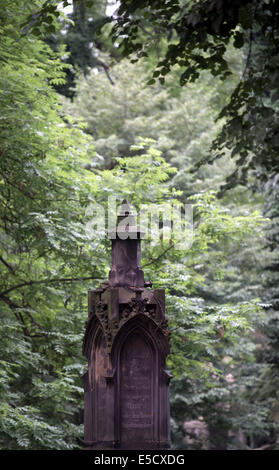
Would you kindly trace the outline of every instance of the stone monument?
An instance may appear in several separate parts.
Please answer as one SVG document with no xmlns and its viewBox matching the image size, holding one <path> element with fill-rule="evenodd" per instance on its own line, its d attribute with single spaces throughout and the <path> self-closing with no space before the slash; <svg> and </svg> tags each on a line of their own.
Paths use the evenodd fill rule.
<svg viewBox="0 0 279 470">
<path fill-rule="evenodd" d="M 165 289 L 152 289 L 151 282 L 144 282 L 144 274 L 141 265 L 141 233 L 135 223 L 135 215 L 131 213 L 129 206 L 123 201 L 117 220 L 117 230 L 109 234 L 112 239 L 112 263 L 108 282 L 102 283 L 98 289 L 88 292 L 88 319 L 83 344 L 83 354 L 88 358 L 88 370 L 83 377 L 84 385 L 84 445 L 86 449 L 170 449 L 169 381 L 171 376 L 165 368 L 166 357 L 169 352 L 169 334 L 165 317 Z"/>
</svg>

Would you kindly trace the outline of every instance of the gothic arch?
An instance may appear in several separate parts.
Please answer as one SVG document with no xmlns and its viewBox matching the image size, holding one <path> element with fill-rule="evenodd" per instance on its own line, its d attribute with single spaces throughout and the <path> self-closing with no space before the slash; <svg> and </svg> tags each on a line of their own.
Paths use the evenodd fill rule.
<svg viewBox="0 0 279 470">
<path fill-rule="evenodd" d="M 141 329 L 143 333 L 151 342 L 155 350 L 159 350 L 163 357 L 165 358 L 169 352 L 169 345 L 167 337 L 163 333 L 161 329 L 155 321 L 143 314 L 138 314 L 130 319 L 122 326 L 120 330 L 115 337 L 112 346 L 111 354 L 112 362 L 115 368 L 115 362 L 121 348 L 127 337 L 131 334 L 133 330 L 137 328 Z"/>
<path fill-rule="evenodd" d="M 120 445 L 125 445 L 132 440 L 134 447 L 138 441 L 139 447 L 144 441 L 153 444 L 160 442 L 161 422 L 160 404 L 164 399 L 161 383 L 166 379 L 164 365 L 168 348 L 166 339 L 163 334 L 158 331 L 158 327 L 151 319 L 139 314 L 124 325 L 118 334 L 112 349 L 112 360 L 115 371 L 115 426 L 116 438 Z M 164 429 L 166 435 L 169 429 Z"/>
<path fill-rule="evenodd" d="M 88 360 L 88 372 L 85 378 L 86 407 L 84 415 L 87 420 L 86 427 L 90 432 L 84 437 L 87 442 L 99 441 L 106 432 L 106 423 L 103 418 L 107 403 L 107 391 L 105 379 L 107 367 L 108 367 L 108 357 L 106 353 L 106 344 L 104 332 L 100 321 L 95 317 L 92 322 L 90 330 L 91 334 L 90 339 L 86 345 L 86 349 Z"/>
</svg>

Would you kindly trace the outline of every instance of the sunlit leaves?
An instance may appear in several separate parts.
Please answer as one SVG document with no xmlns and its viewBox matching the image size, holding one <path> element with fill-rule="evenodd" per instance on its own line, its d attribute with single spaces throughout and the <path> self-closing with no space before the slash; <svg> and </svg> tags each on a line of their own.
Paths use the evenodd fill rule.
<svg viewBox="0 0 279 470">
<path fill-rule="evenodd" d="M 80 376 L 63 367 L 71 364 L 71 356 L 83 367 L 81 348 L 85 308 L 84 299 L 80 299 L 80 284 L 75 285 L 75 279 L 88 279 L 98 277 L 97 270 L 103 271 L 102 259 L 92 248 L 84 227 L 83 218 L 84 208 L 92 199 L 96 188 L 94 175 L 90 170 L 91 162 L 95 155 L 92 139 L 84 133 L 78 123 L 64 117 L 60 101 L 51 84 L 63 81 L 63 65 L 57 55 L 32 33 L 20 35 L 26 11 L 22 9 L 22 2 L 5 2 L 3 7 L 11 24 L 4 24 L 2 34 L 0 94 L 1 116 L 0 127 L 1 145 L 0 182 L 0 200 L 1 222 L 0 233 L 1 285 L 0 291 L 1 309 L 1 426 L 0 439 L 2 448 L 69 449 L 77 445 L 76 439 L 81 431 L 75 417 L 82 402 Z M 37 10 L 38 2 L 29 2 L 28 8 Z M 52 24 L 46 15 L 46 24 Z M 98 267 L 94 268 L 98 257 Z"/>
</svg>

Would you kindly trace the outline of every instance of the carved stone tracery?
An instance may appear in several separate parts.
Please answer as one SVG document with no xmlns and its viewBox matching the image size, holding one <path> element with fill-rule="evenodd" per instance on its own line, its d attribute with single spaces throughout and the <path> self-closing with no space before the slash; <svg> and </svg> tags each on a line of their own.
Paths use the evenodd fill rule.
<svg viewBox="0 0 279 470">
<path fill-rule="evenodd" d="M 168 386 L 171 375 L 165 370 L 165 360 L 169 350 L 169 341 L 170 337 L 165 312 L 165 294 L 163 289 L 151 289 L 152 285 L 143 281 L 143 273 L 140 266 L 140 239 L 134 239 L 131 245 L 128 239 L 125 243 L 114 243 L 113 264 L 109 280 L 94 291 L 89 291 L 88 302 L 88 319 L 83 344 L 83 353 L 88 359 L 88 371 L 84 376 L 85 400 L 85 444 L 87 448 L 96 449 L 108 448 L 137 449 L 169 448 L 169 407 Z M 136 273 L 134 285 L 131 285 L 132 276 L 123 277 L 122 265 L 117 265 L 125 259 L 131 264 L 130 274 Z M 121 246 L 121 254 L 117 251 Z"/>
</svg>

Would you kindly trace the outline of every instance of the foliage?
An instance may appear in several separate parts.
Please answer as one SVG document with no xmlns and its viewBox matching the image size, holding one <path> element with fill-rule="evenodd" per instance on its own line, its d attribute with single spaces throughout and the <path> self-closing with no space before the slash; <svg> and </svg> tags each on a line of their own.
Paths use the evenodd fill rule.
<svg viewBox="0 0 279 470">
<path fill-rule="evenodd" d="M 270 448 L 278 448 L 278 409 L 279 404 L 278 399 L 278 330 L 279 332 L 278 315 L 279 306 L 278 299 L 278 182 L 278 175 L 271 174 L 268 182 L 265 186 L 265 193 L 266 199 L 264 207 L 264 212 L 271 219 L 265 230 L 265 249 L 266 257 L 262 267 L 262 282 L 263 290 L 262 297 L 264 301 L 265 317 L 265 321 L 261 331 L 260 341 L 261 345 L 256 355 L 257 363 L 261 368 L 261 373 L 257 382 L 254 386 L 251 392 L 251 399 L 256 407 L 262 408 L 264 402 L 267 406 L 267 415 L 265 421 L 265 425 L 268 431 L 265 439 L 266 445 L 270 444 Z"/>
<path fill-rule="evenodd" d="M 230 43 L 237 49 L 242 50 L 244 59 L 239 81 L 231 95 L 230 99 L 219 113 L 219 119 L 225 120 L 222 129 L 212 143 L 211 149 L 205 157 L 200 160 L 198 167 L 206 163 L 212 163 L 229 153 L 236 161 L 236 165 L 221 186 L 221 193 L 239 184 L 263 194 L 266 199 L 266 209 L 273 219 L 266 232 L 266 259 L 257 256 L 263 269 L 258 271 L 258 288 L 266 302 L 271 302 L 272 310 L 267 309 L 265 335 L 259 350 L 257 367 L 261 369 L 262 373 L 253 393 L 249 384 L 244 388 L 244 394 L 240 393 L 239 398 L 246 400 L 247 410 L 251 407 L 257 393 L 260 398 L 252 412 L 262 418 L 248 431 L 250 447 L 276 445 L 277 395 L 277 345 L 278 334 L 277 313 L 278 307 L 277 303 L 278 293 L 277 283 L 278 265 L 276 258 L 278 239 L 277 235 L 278 229 L 276 210 L 277 197 L 273 189 L 277 187 L 278 170 L 278 4 L 275 0 L 267 1 L 250 1 L 229 3 L 220 1 L 180 2 L 155 1 L 133 2 L 123 0 L 117 13 L 113 19 L 112 39 L 118 42 L 124 56 L 129 56 L 134 63 L 133 53 L 137 54 L 138 58 L 149 56 L 157 43 L 166 44 L 166 48 L 160 48 L 161 56 L 153 67 L 153 73 L 149 83 L 154 84 L 157 79 L 163 84 L 173 67 L 181 66 L 180 85 L 185 85 L 199 78 L 201 71 L 209 70 L 213 76 L 225 77 L 229 76 L 230 68 L 225 55 Z M 257 273 L 254 269 L 248 271 L 246 266 L 242 264 L 242 274 L 247 273 L 248 286 L 250 273 Z M 156 31 L 151 42 L 149 34 L 142 35 L 143 26 L 146 31 Z M 269 385 L 265 386 L 267 376 Z"/>
<path fill-rule="evenodd" d="M 179 441 L 179 433 L 183 435 L 183 423 L 194 416 L 203 416 L 209 426 L 216 425 L 214 416 L 220 417 L 221 402 L 229 409 L 221 414 L 227 428 L 239 430 L 239 423 L 246 422 L 246 429 L 250 431 L 254 424 L 253 416 L 248 408 L 244 397 L 242 407 L 239 403 L 239 393 L 251 379 L 249 375 L 241 380 L 241 366 L 247 362 L 253 364 L 255 347 L 251 333 L 263 322 L 259 299 L 229 302 L 225 300 L 214 303 L 197 296 L 199 287 L 207 284 L 210 275 L 210 286 L 222 279 L 230 268 L 224 257 L 224 246 L 226 246 L 226 256 L 229 263 L 235 250 L 240 250 L 244 239 L 262 229 L 263 220 L 258 213 L 233 216 L 230 212 L 217 201 L 215 194 L 205 193 L 193 197 L 195 220 L 194 242 L 190 249 L 176 249 L 177 238 L 173 232 L 171 240 L 159 237 L 160 241 L 143 240 L 143 266 L 146 278 L 151 280 L 156 287 L 163 287 L 167 289 L 167 307 L 170 329 L 172 336 L 172 352 L 167 363 L 174 376 L 172 390 L 173 445 L 185 446 L 185 442 Z M 178 203 L 179 192 L 169 193 L 167 175 L 171 176 L 173 170 L 161 160 L 158 150 L 152 148 L 147 152 L 131 158 L 120 158 L 113 170 L 102 171 L 103 184 L 120 198 L 124 197 L 137 207 L 148 201 L 150 210 L 159 203 L 168 202 Z M 231 380 L 236 383 L 232 391 L 228 387 Z M 147 146 L 143 142 L 137 151 Z M 262 406 L 263 417 L 267 409 Z M 237 423 L 234 416 L 238 416 Z"/>
<path fill-rule="evenodd" d="M 95 252 L 89 247 L 83 252 L 86 242 L 81 214 L 83 206 L 90 202 L 94 189 L 94 174 L 84 167 L 95 157 L 92 141 L 73 121 L 69 127 L 62 118 L 59 100 L 52 87 L 52 83 L 62 83 L 62 65 L 58 57 L 42 41 L 31 35 L 22 37 L 20 27 L 24 17 L 37 2 L 23 9 L 21 1 L 14 2 L 6 1 L 2 9 L 1 36 L 1 127 L 1 160 L 0 165 L 1 183 L 1 239 L 0 258 L 2 275 L 1 284 L 1 448 L 73 448 L 81 431 L 76 402 L 82 398 L 79 377 L 75 370 L 81 371 L 83 362 L 80 356 L 81 324 L 83 317 L 83 301 L 79 299 L 79 290 L 72 284 L 76 278 L 92 279 L 102 273 L 102 254 L 98 254 L 98 268 L 91 267 Z"/>
<path fill-rule="evenodd" d="M 171 73 L 164 69 L 165 89 L 162 80 L 145 87 L 148 70 L 141 60 L 131 65 L 126 60 L 114 65 L 109 76 L 114 80 L 112 85 L 103 66 L 97 75 L 94 63 L 78 63 L 72 49 L 72 65 L 94 65 L 95 69 L 86 79 L 79 77 L 76 96 L 72 104 L 60 98 L 53 88 L 63 86 L 65 65 L 62 60 L 59 44 L 52 49 L 43 40 L 66 26 L 58 15 L 58 2 L 32 0 L 31 2 L 5 0 L 1 11 L 1 74 L 0 74 L 0 263 L 2 270 L 0 299 L 0 447 L 5 449 L 72 449 L 79 446 L 82 436 L 83 389 L 80 378 L 87 367 L 80 353 L 86 315 L 86 291 L 106 278 L 109 268 L 109 244 L 103 233 L 96 231 L 93 238 L 86 225 L 93 220 L 87 208 L 96 202 L 106 208 L 108 196 L 115 195 L 120 202 L 124 197 L 138 208 L 147 202 L 152 211 L 157 205 L 171 202 L 178 206 L 186 202 L 194 205 L 194 240 L 190 248 L 178 249 L 176 236 L 143 241 L 143 263 L 146 278 L 152 280 L 155 287 L 166 287 L 170 329 L 172 331 L 172 352 L 167 363 L 173 374 L 172 396 L 173 446 L 185 446 L 184 420 L 203 417 L 210 429 L 220 429 L 232 448 L 255 447 L 277 430 L 273 421 L 277 412 L 277 382 L 270 377 L 277 370 L 277 313 L 267 318 L 262 315 L 259 298 L 258 274 L 261 272 L 260 255 L 252 252 L 262 248 L 263 223 L 266 223 L 255 209 L 261 208 L 262 199 L 249 201 L 250 193 L 231 191 L 226 199 L 217 199 L 214 191 L 228 170 L 229 158 L 223 166 L 217 162 L 213 166 L 199 169 L 198 180 L 187 174 L 201 156 L 206 156 L 210 142 L 220 128 L 214 122 L 220 105 L 225 106 L 227 92 L 235 86 L 239 65 L 233 78 L 220 90 L 220 81 L 213 85 L 205 70 L 199 83 L 193 83 L 181 90 L 175 84 L 180 64 Z M 222 60 L 240 62 L 228 44 L 228 59 L 225 59 L 219 45 L 229 36 L 238 20 L 234 15 L 235 3 L 224 14 L 235 17 L 225 28 L 217 25 L 218 39 L 207 36 L 209 51 L 216 51 L 217 66 L 208 59 L 204 65 L 222 76 L 227 76 Z M 204 16 L 197 13 L 204 4 L 209 7 L 209 2 L 196 2 L 190 25 L 202 29 Z M 153 2 L 156 18 L 150 8 L 145 16 L 144 28 L 149 22 L 160 21 L 160 2 Z M 67 22 L 67 41 L 72 41 L 77 29 Z M 237 433 L 242 429 L 251 441 L 245 444 L 239 442 Z M 271 279 L 268 299 L 276 300 L 276 286 Z M 103 57 L 108 57 L 107 33 L 102 36 Z M 270 240 L 276 256 L 276 227 Z M 159 37 L 165 25 L 157 24 L 153 33 Z M 184 3 L 181 11 L 189 13 L 192 3 Z M 266 271 L 276 275 L 276 260 Z M 166 36 L 158 53 L 168 50 Z M 223 9 L 223 2 L 211 2 L 213 8 Z M 81 39 L 89 45 L 90 29 Z M 267 377 L 272 390 L 261 387 Z M 166 11 L 173 18 L 175 2 Z M 233 31 L 238 47 L 242 36 Z M 203 97 L 202 107 L 193 96 Z M 87 26 L 94 5 L 89 6 Z M 196 72 L 202 63 L 196 56 Z M 141 6 L 138 2 L 128 4 L 132 8 Z M 202 41 L 202 36 L 193 35 L 193 40 Z M 229 430 L 235 432 L 231 439 L 227 435 Z M 127 23 L 134 20 L 134 9 Z M 92 105 L 87 97 L 92 90 Z M 257 389 L 263 393 L 255 400 Z M 95 138 L 97 154 L 92 143 Z M 89 128 L 79 119 L 83 117 Z M 261 336 L 263 330 L 269 339 Z"/>
<path fill-rule="evenodd" d="M 134 64 L 124 59 L 111 67 L 110 73 L 113 83 L 109 82 L 104 72 L 98 72 L 94 69 L 85 77 L 81 75 L 76 84 L 76 95 L 73 100 L 62 100 L 68 114 L 84 121 L 88 133 L 93 136 L 96 150 L 101 159 L 100 166 L 107 168 L 113 168 L 115 156 L 125 157 L 130 154 L 130 146 L 135 144 L 142 138 L 151 138 L 157 142 L 153 144 L 161 151 L 164 158 L 179 170 L 173 180 L 173 185 L 188 194 L 207 188 L 217 187 L 224 178 L 235 167 L 228 158 L 213 165 L 215 176 L 212 180 L 212 166 L 203 167 L 195 173 L 191 170 L 201 157 L 205 157 L 212 141 L 217 135 L 220 125 L 215 123 L 220 103 L 225 102 L 227 96 L 238 76 L 238 66 L 239 58 L 231 54 L 230 61 L 235 63 L 234 67 L 235 71 L 232 80 L 224 85 L 217 81 L 213 82 L 206 73 L 200 82 L 181 89 L 175 82 L 176 75 L 169 76 L 165 87 L 158 82 L 151 86 L 146 85 L 148 73 L 142 60 Z M 202 101 L 196 98 L 200 96 L 204 97 Z"/>
<path fill-rule="evenodd" d="M 108 1 L 100 0 L 92 2 L 83 0 L 73 0 L 73 2 L 63 2 L 64 7 L 72 7 L 72 12 L 67 15 L 60 14 L 60 27 L 50 32 L 46 38 L 47 43 L 56 51 L 59 51 L 61 47 L 65 52 L 61 54 L 61 59 L 67 66 L 65 80 L 63 84 L 56 87 L 57 91 L 62 94 L 71 98 L 75 95 L 75 84 L 78 74 L 81 73 L 86 76 L 91 68 L 95 68 L 105 73 L 108 80 L 113 83 L 110 73 L 110 64 L 112 59 L 118 59 L 119 53 L 109 39 L 109 32 L 111 28 L 106 24 L 108 18 L 106 14 L 107 8 L 111 3 Z M 99 33 L 101 27 L 103 27 L 103 31 L 101 36 Z M 56 6 L 56 14 L 59 14 L 58 6 Z M 55 4 L 51 6 L 55 9 Z"/>
<path fill-rule="evenodd" d="M 180 84 L 184 85 L 198 78 L 202 70 L 209 70 L 213 75 L 225 79 L 231 72 L 225 55 L 230 42 L 235 48 L 243 49 L 245 56 L 241 78 L 235 88 L 229 101 L 220 113 L 220 117 L 226 118 L 225 125 L 213 143 L 212 150 L 203 161 L 213 161 L 223 155 L 225 149 L 229 149 L 231 156 L 237 159 L 237 167 L 227 180 L 226 188 L 233 187 L 238 181 L 246 182 L 248 169 L 255 169 L 259 163 L 265 170 L 260 174 L 264 179 L 270 171 L 278 172 L 277 151 L 278 118 L 277 114 L 278 84 L 278 2 L 274 1 L 236 1 L 230 4 L 226 2 L 205 0 L 198 2 L 179 1 L 170 2 L 166 0 L 137 2 L 128 0 L 122 0 L 117 14 L 112 19 L 114 26 L 112 30 L 112 39 L 118 41 L 124 56 L 137 52 L 138 57 L 147 56 L 154 47 L 155 41 L 149 41 L 146 36 L 142 37 L 142 27 L 148 30 L 156 29 L 157 41 L 167 38 L 167 49 L 158 62 L 149 83 L 153 83 L 157 79 L 164 82 L 172 67 L 178 64 L 181 68 Z"/>
</svg>

